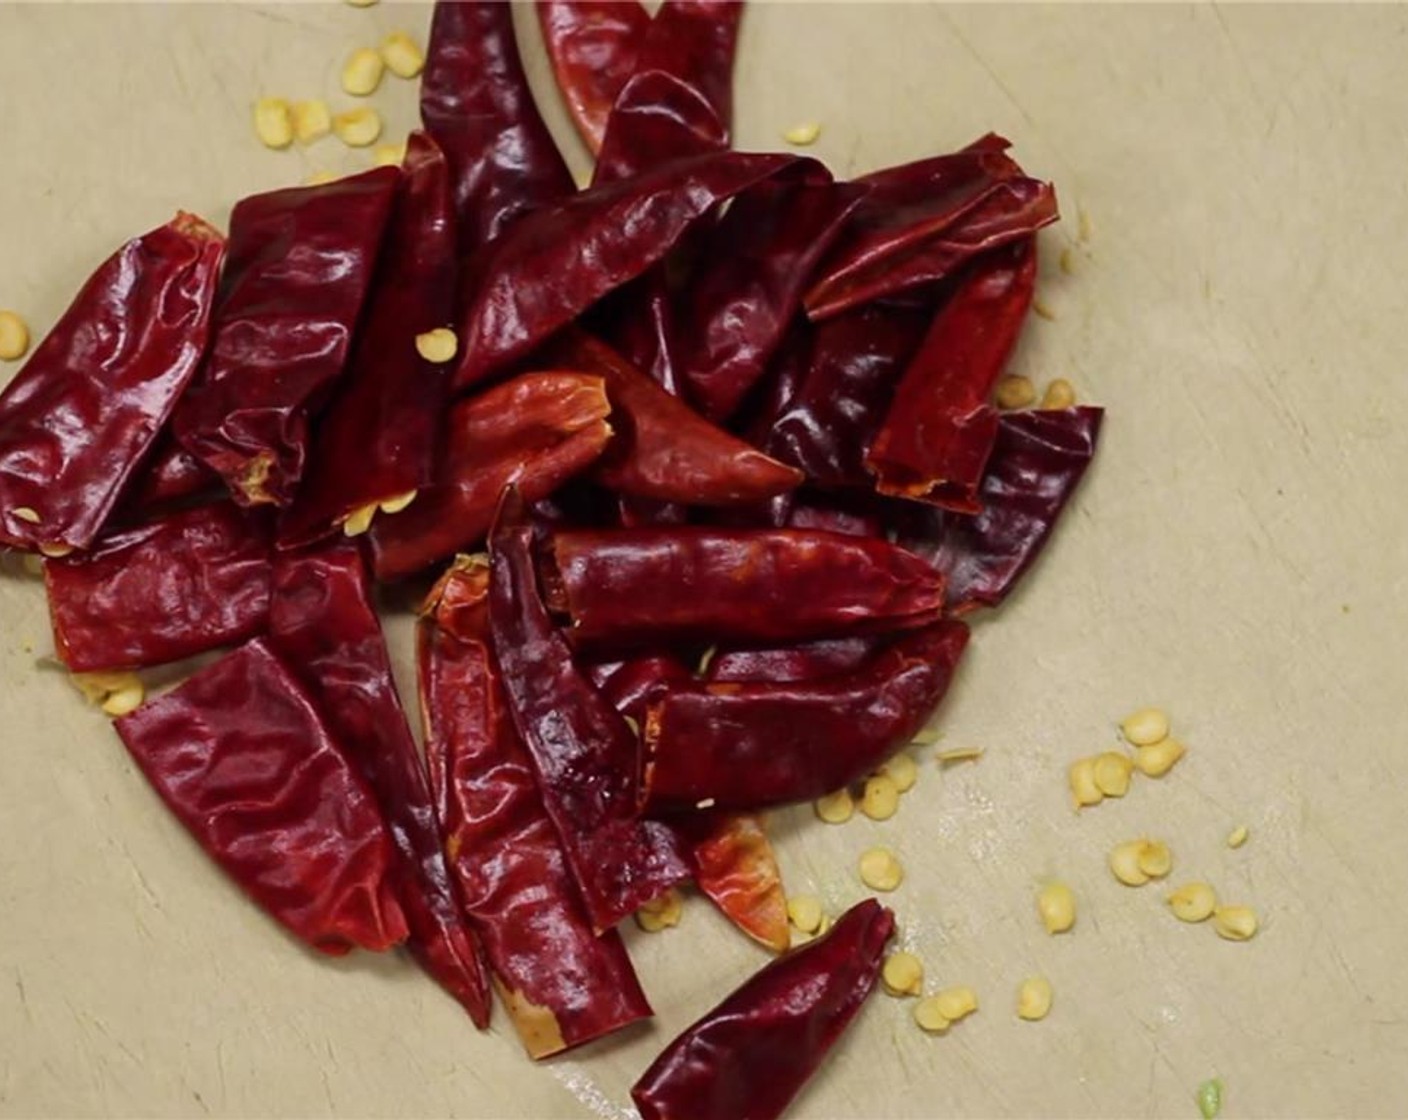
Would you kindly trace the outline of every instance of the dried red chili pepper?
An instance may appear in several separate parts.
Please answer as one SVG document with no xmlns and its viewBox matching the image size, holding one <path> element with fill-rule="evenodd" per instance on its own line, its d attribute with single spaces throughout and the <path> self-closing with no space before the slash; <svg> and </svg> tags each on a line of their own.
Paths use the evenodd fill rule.
<svg viewBox="0 0 1408 1120">
<path fill-rule="evenodd" d="M 697 817 L 681 818 L 675 825 L 686 841 L 697 886 L 738 928 L 774 952 L 784 952 L 790 944 L 786 899 L 777 862 L 762 817 L 751 814 L 703 814 Z"/>
<path fill-rule="evenodd" d="M 272 537 L 266 519 L 246 515 L 227 502 L 185 510 L 100 540 L 90 553 L 46 561 L 45 574 L 56 649 L 60 659 L 72 671 L 136 668 L 170 662 L 259 634 L 267 624 Z"/>
<path fill-rule="evenodd" d="M 343 542 L 311 553 L 279 555 L 273 567 L 269 643 L 313 695 L 340 747 L 371 788 L 385 820 L 394 849 L 390 878 L 410 929 L 409 948 L 428 973 L 465 1007 L 477 1026 L 488 1026 L 489 988 L 473 937 L 465 922 L 448 871 L 425 768 L 396 691 L 385 640 L 371 600 L 371 591 L 361 554 L 353 544 Z"/>
<path fill-rule="evenodd" d="M 866 465 L 876 477 L 876 488 L 882 493 L 919 500 L 961 512 L 977 512 L 976 492 L 996 435 L 998 416 L 987 399 L 1015 343 L 1033 296 L 1036 265 L 1035 243 L 1030 240 L 978 260 L 944 305 L 898 385 L 888 413 L 866 457 Z"/>
<path fill-rule="evenodd" d="M 280 545 L 301 545 L 329 534 L 357 510 L 416 493 L 431 484 L 438 452 L 449 369 L 426 361 L 416 349 L 416 336 L 452 322 L 455 273 L 455 235 L 446 160 L 429 135 L 416 131 L 409 138 L 400 183 L 366 313 L 358 329 L 343 388 L 319 423 L 305 480 L 280 528 Z"/>
<path fill-rule="evenodd" d="M 175 434 L 190 453 L 221 475 L 239 503 L 289 505 L 306 467 L 310 414 L 323 404 L 346 364 L 400 174 L 395 168 L 380 168 L 318 186 L 286 189 L 249 197 L 236 204 L 231 217 L 229 256 L 216 304 L 213 348 L 203 371 L 174 413 Z"/>
<path fill-rule="evenodd" d="M 419 676 L 426 745 L 450 857 L 467 911 L 479 930 L 508 1011 L 530 1056 L 541 1058 L 593 1039 L 652 1014 L 618 934 L 611 929 L 597 936 L 584 910 L 556 831 L 546 812 L 531 760 L 513 726 L 489 640 L 487 613 L 488 569 L 482 562 L 464 558 L 448 571 L 428 597 L 418 629 Z"/>
<path fill-rule="evenodd" d="M 681 661 L 670 655 L 655 654 L 625 661 L 591 664 L 589 670 L 592 680 L 603 696 L 617 711 L 641 724 L 644 719 L 648 704 L 664 695 L 669 690 L 690 687 L 696 678 Z"/>
<path fill-rule="evenodd" d="M 687 810 L 710 800 L 717 809 L 752 809 L 818 797 L 861 779 L 915 735 L 942 698 L 969 637 L 965 624 L 947 619 L 925 629 L 907 633 L 853 672 L 797 682 L 709 683 L 704 690 L 673 692 L 649 707 L 644 733 L 651 768 L 650 803 L 656 811 Z"/>
<path fill-rule="evenodd" d="M 339 750 L 310 695 L 262 639 L 255 639 L 114 724 L 118 733 L 156 791 L 206 851 L 264 910 L 315 949 L 338 956 L 356 947 L 382 951 L 404 940 L 408 930 L 389 879 L 393 847 L 370 790 Z"/>
<path fill-rule="evenodd" d="M 866 899 L 845 912 L 828 933 L 767 965 L 668 1045 L 632 1088 L 632 1098 L 643 1120 L 772 1120 L 781 1115 L 861 1008 L 876 984 L 886 944 L 894 932 L 894 914 L 873 899 Z"/>
<path fill-rule="evenodd" d="M 574 666 L 568 645 L 552 624 L 538 591 L 532 551 L 533 528 L 524 518 L 518 492 L 509 490 L 490 538 L 492 565 L 490 612 L 495 651 L 500 664 L 514 722 L 533 759 L 545 805 L 563 843 L 564 852 L 595 928 L 604 930 L 689 875 L 673 835 L 664 824 L 640 819 L 641 744 L 622 718 Z"/>
<path fill-rule="evenodd" d="M 216 280 L 224 252 L 224 240 L 199 217 L 180 212 L 171 222 L 125 244 L 98 268 L 17 376 L 0 392 L 0 545 L 53 552 L 88 548 L 98 536 L 131 478 L 135 475 L 195 370 L 206 345 Z"/>
<path fill-rule="evenodd" d="M 455 204 L 460 252 L 463 257 L 500 234 L 529 211 L 574 194 L 575 184 L 537 109 L 519 57 L 510 5 L 492 0 L 436 0 L 420 92 L 421 122 L 448 158 Z"/>
<path fill-rule="evenodd" d="M 785 643 L 830 636 L 925 626 L 938 618 L 943 601 L 943 578 L 927 562 L 887 542 L 832 533 L 795 530 L 738 530 L 680 527 L 663 529 L 579 530 L 556 533 L 543 567 L 550 608 L 571 617 L 573 643 L 613 646 L 712 640 Z"/>
<path fill-rule="evenodd" d="M 414 502 L 402 512 L 377 517 L 370 532 L 374 568 L 379 579 L 388 580 L 412 574 L 480 541 L 487 532 L 504 485 L 516 484 L 529 501 L 544 499 L 568 479 L 589 467 L 601 454 L 613 432 L 605 419 L 610 411 L 602 380 L 579 373 L 540 373 L 521 376 L 454 405 L 447 422 L 447 448 L 435 484 L 419 493 Z"/>
<path fill-rule="evenodd" d="M 576 128 L 593 154 L 599 151 L 613 104 L 622 87 L 634 70 L 640 43 L 652 20 L 649 12 L 636 0 L 541 0 L 536 5 L 545 44 L 558 85 Z"/>
<path fill-rule="evenodd" d="M 873 656 L 879 647 L 879 639 L 868 636 L 853 636 L 848 638 L 827 639 L 784 647 L 728 649 L 718 651 L 710 661 L 705 678 L 708 682 L 755 682 L 764 681 L 778 683 L 814 680 L 855 671 Z"/>
<path fill-rule="evenodd" d="M 215 496 L 223 496 L 223 484 L 220 478 L 178 444 L 168 430 L 159 437 L 154 448 L 124 500 L 125 509 L 139 512 L 207 492 Z"/>
</svg>

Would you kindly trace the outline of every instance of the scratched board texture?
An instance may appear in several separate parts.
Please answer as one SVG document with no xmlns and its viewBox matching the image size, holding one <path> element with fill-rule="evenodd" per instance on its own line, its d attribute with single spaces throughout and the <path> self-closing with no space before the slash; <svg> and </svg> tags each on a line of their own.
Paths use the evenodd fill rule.
<svg viewBox="0 0 1408 1120">
<path fill-rule="evenodd" d="M 904 944 L 926 960 L 931 984 L 973 984 L 983 1007 L 942 1039 L 915 1030 L 909 1004 L 878 995 L 791 1112 L 797 1117 L 1190 1117 L 1201 1080 L 1224 1078 L 1227 1116 L 1390 1116 L 1408 1108 L 1408 883 L 1402 791 L 1408 567 L 1404 229 L 1408 227 L 1407 9 L 1388 7 L 961 7 L 756 4 L 745 19 L 736 79 L 738 145 L 772 149 L 801 120 L 823 125 L 813 151 L 843 176 L 953 148 L 992 128 L 1009 136 L 1026 167 L 1057 182 L 1066 220 L 1042 235 L 1041 303 L 1012 367 L 1041 380 L 1062 375 L 1110 411 L 1100 457 L 1045 560 L 1001 615 L 978 625 L 970 657 L 938 721 L 944 746 L 984 746 L 983 759 L 941 770 L 923 747 L 919 781 L 891 822 L 823 826 L 804 808 L 774 815 L 786 880 L 837 909 L 860 896 L 855 857 L 877 842 L 897 851 L 907 878 L 892 896 Z M 629 1117 L 628 1086 L 662 1045 L 765 960 L 694 897 L 675 931 L 626 935 L 658 1014 L 652 1025 L 534 1067 L 500 1016 L 484 1035 L 400 955 L 327 961 L 300 949 L 212 868 L 143 782 L 113 734 L 52 666 L 42 587 L 9 558 L 0 586 L 0 1116 Z M 368 162 L 330 140 L 285 154 L 261 150 L 250 135 L 250 103 L 259 94 L 341 97 L 336 76 L 345 53 L 399 27 L 424 36 L 427 7 L 168 5 L 0 6 L 0 305 L 21 310 L 40 337 L 92 267 L 120 241 L 188 207 L 223 225 L 237 197 Z M 1190 753 L 1173 775 L 1076 818 L 1063 791 L 1066 762 L 1114 743 L 1116 718 L 1146 701 L 1167 706 Z M 1104 869 L 1108 848 L 1141 833 L 1166 838 L 1176 854 L 1173 881 L 1202 877 L 1261 912 L 1264 928 L 1252 944 L 1230 944 L 1169 917 L 1158 889 L 1124 889 Z M 1067 879 L 1080 901 L 1076 931 L 1052 940 L 1035 919 L 1034 889 L 1048 875 Z M 521 11 L 530 73 L 576 170 L 586 162 L 549 85 L 530 12 Z M 1037 972 L 1053 981 L 1056 1007 L 1045 1023 L 1019 1023 L 1012 1012 L 1016 983 Z M 395 140 L 414 122 L 414 86 L 390 78 L 376 98 Z M 402 671 L 407 668 L 409 617 L 390 624 Z M 1222 840 L 1241 822 L 1252 839 L 1234 852 Z"/>
</svg>

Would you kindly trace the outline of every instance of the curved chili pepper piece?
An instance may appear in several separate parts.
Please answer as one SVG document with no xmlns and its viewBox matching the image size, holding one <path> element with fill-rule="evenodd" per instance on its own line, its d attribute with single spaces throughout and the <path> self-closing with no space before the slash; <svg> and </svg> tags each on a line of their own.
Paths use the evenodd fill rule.
<svg viewBox="0 0 1408 1120">
<path fill-rule="evenodd" d="M 791 942 L 781 874 L 761 816 L 750 814 L 706 814 L 680 819 L 676 826 L 685 840 L 694 869 L 695 883 L 736 927 L 773 952 L 786 952 Z"/>
<path fill-rule="evenodd" d="M 217 277 L 226 246 L 222 237 L 199 217 L 180 212 L 171 222 L 125 244 L 99 267 L 22 369 L 0 394 L 0 544 L 25 549 L 86 549 L 96 540 L 128 483 L 135 476 L 199 364 L 206 345 Z"/>
<path fill-rule="evenodd" d="M 601 454 L 613 431 L 606 421 L 610 409 L 601 378 L 577 373 L 552 372 L 523 375 L 454 405 L 447 422 L 447 448 L 435 484 L 419 493 L 414 502 L 399 514 L 377 516 L 370 533 L 374 569 L 379 580 L 390 580 L 412 574 L 480 541 L 489 528 L 503 487 L 513 482 L 530 501 L 546 498 L 568 479 L 588 468 Z"/>
<path fill-rule="evenodd" d="M 464 1006 L 477 1026 L 486 1027 L 489 1020 L 489 990 L 477 945 L 464 919 L 449 876 L 425 768 L 396 691 L 384 636 L 373 606 L 365 566 L 358 548 L 349 542 L 311 553 L 279 556 L 274 565 L 268 641 L 314 696 L 341 748 L 372 789 L 387 825 L 395 853 L 390 876 L 410 930 L 409 949 L 427 972 Z"/>
<path fill-rule="evenodd" d="M 279 190 L 243 199 L 233 208 L 228 259 L 215 309 L 214 338 L 207 364 L 174 413 L 175 433 L 186 450 L 221 475 L 238 503 L 289 505 L 306 468 L 311 414 L 324 403 L 345 366 L 373 272 L 400 173 L 395 168 L 379 168 L 318 186 Z"/>
<path fill-rule="evenodd" d="M 826 934 L 768 964 L 668 1045 L 632 1088 L 632 1098 L 643 1120 L 774 1120 L 781 1115 L 864 1004 L 879 976 L 884 950 L 894 930 L 894 915 L 873 899 L 866 899 L 849 909 Z"/>
<path fill-rule="evenodd" d="M 674 836 L 664 824 L 640 819 L 641 744 L 622 718 L 575 667 L 567 643 L 554 628 L 538 592 L 532 552 L 533 528 L 524 518 L 518 492 L 509 489 L 490 538 L 492 570 L 490 614 L 494 642 L 514 722 L 533 759 L 545 805 L 563 843 L 565 854 L 595 929 L 604 930 L 689 875 Z"/>
<path fill-rule="evenodd" d="M 115 723 L 116 730 L 157 793 L 202 847 L 260 906 L 302 940 L 323 953 L 342 956 L 356 946 L 379 952 L 404 940 L 408 929 L 389 880 L 393 847 L 370 790 L 339 751 L 311 697 L 262 639 L 255 639 Z"/>
<path fill-rule="evenodd" d="M 863 778 L 899 747 L 910 741 L 942 698 L 969 637 L 963 622 L 947 620 L 905 635 L 855 671 L 838 676 L 788 683 L 711 683 L 702 691 L 673 692 L 649 708 L 644 734 L 651 765 L 650 804 L 654 811 L 688 810 L 709 799 L 718 809 L 754 809 L 782 803 L 813 799 Z"/>
<path fill-rule="evenodd" d="M 267 520 L 246 515 L 228 502 L 185 510 L 105 538 L 90 553 L 45 561 L 45 576 L 57 655 L 72 672 L 146 667 L 178 660 L 262 633 L 268 617 L 272 542 Z"/>
<path fill-rule="evenodd" d="M 652 17 L 637 0 L 540 0 L 536 5 L 547 53 L 552 63 L 556 81 L 577 130 L 593 154 L 599 152 L 610 112 L 622 86 L 634 71 L 639 47 Z"/>
<path fill-rule="evenodd" d="M 1029 240 L 977 261 L 941 310 L 901 380 L 884 421 L 866 457 L 866 467 L 876 476 L 876 488 L 883 493 L 925 502 L 961 512 L 978 512 L 977 490 L 996 435 L 998 414 L 987 402 L 993 386 L 1017 340 L 1034 292 L 1036 261 L 1035 241 Z"/>
<path fill-rule="evenodd" d="M 856 671 L 874 655 L 879 645 L 877 638 L 866 636 L 854 636 L 846 638 L 829 639 L 783 647 L 719 650 L 711 660 L 705 678 L 709 682 L 769 682 L 778 683 L 815 680 Z"/>
</svg>

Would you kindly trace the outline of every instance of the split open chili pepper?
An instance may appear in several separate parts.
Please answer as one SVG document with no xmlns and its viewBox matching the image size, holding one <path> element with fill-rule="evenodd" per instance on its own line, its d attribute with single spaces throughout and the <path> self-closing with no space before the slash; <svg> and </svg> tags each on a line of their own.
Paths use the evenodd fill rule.
<svg viewBox="0 0 1408 1120">
<path fill-rule="evenodd" d="M 819 797 L 861 779 L 914 737 L 943 697 L 969 637 L 964 623 L 948 620 L 905 634 L 852 672 L 796 682 L 711 682 L 702 690 L 674 691 L 650 706 L 643 732 L 651 765 L 650 802 L 653 811 L 689 810 L 704 801 L 719 809 L 747 810 Z"/>
<path fill-rule="evenodd" d="M 364 560 L 354 543 L 340 542 L 313 552 L 281 554 L 274 563 L 269 623 L 269 643 L 312 694 L 340 747 L 370 786 L 387 825 L 395 853 L 390 877 L 410 930 L 408 947 L 427 972 L 464 1006 L 479 1027 L 489 1022 L 489 989 L 477 946 L 465 921 L 449 874 L 426 771 L 396 690 L 385 639 L 373 606 Z"/>
<path fill-rule="evenodd" d="M 131 669 L 171 662 L 225 645 L 235 644 L 264 631 L 268 618 L 272 537 L 266 518 L 246 514 L 227 502 L 184 510 L 99 540 L 91 552 L 45 561 L 45 579 L 58 658 L 72 671 Z"/>
<path fill-rule="evenodd" d="M 340 751 L 311 696 L 262 639 L 254 640 L 188 679 L 185 683 L 115 722 L 118 733 L 156 791 L 204 849 L 267 912 L 308 944 L 326 954 L 341 955 L 357 947 L 382 951 L 404 940 L 408 931 L 391 882 L 392 844 L 370 789 Z"/>
<path fill-rule="evenodd" d="M 419 679 L 427 752 L 450 857 L 466 908 L 482 938 L 502 997 L 528 1054 L 539 1059 L 591 1040 L 652 1014 L 618 933 L 610 929 L 597 936 L 581 902 L 558 835 L 545 809 L 532 762 L 514 728 L 490 643 L 487 613 L 488 568 L 481 559 L 462 557 L 442 578 L 427 599 L 418 628 Z"/>
<path fill-rule="evenodd" d="M 379 168 L 321 185 L 286 189 L 249 197 L 236 204 L 232 214 L 228 261 L 217 298 L 212 349 L 205 367 L 174 413 L 175 432 L 187 450 L 223 477 L 238 503 L 289 505 L 307 466 L 310 417 L 325 402 L 344 370 L 372 276 L 400 173 L 394 168 Z"/>
<path fill-rule="evenodd" d="M 495 652 L 500 664 L 514 722 L 533 759 L 545 805 L 563 843 L 565 855 L 595 928 L 603 931 L 688 876 L 688 868 L 667 825 L 640 818 L 642 761 L 640 741 L 621 717 L 574 665 L 568 644 L 553 625 L 537 588 L 532 525 L 525 519 L 520 496 L 510 488 L 489 539 L 492 562 L 490 614 Z"/>
<path fill-rule="evenodd" d="M 780 872 L 762 817 L 754 814 L 704 814 L 680 818 L 675 825 L 686 843 L 696 885 L 732 923 L 756 941 L 775 952 L 784 952 L 790 945 L 786 900 Z"/>
<path fill-rule="evenodd" d="M 850 908 L 826 934 L 768 964 L 668 1045 L 632 1088 L 632 1098 L 643 1120 L 773 1120 L 781 1115 L 859 1011 L 877 983 L 885 948 L 894 931 L 894 915 L 872 898 Z"/>
<path fill-rule="evenodd" d="M 480 542 L 488 530 L 504 486 L 514 483 L 528 501 L 539 501 L 599 459 L 613 431 L 606 419 L 610 409 L 601 379 L 584 373 L 528 373 L 455 404 L 446 423 L 447 448 L 434 484 L 418 493 L 414 503 L 399 513 L 377 516 L 370 533 L 374 569 L 379 579 L 390 580 L 412 574 Z"/>
<path fill-rule="evenodd" d="M 977 260 L 942 307 L 897 387 L 888 412 L 865 460 L 881 493 L 927 502 L 960 512 L 978 512 L 977 489 L 997 432 L 998 414 L 987 401 L 1019 334 L 1034 292 L 1036 257 L 1035 242 L 1030 239 Z"/>
<path fill-rule="evenodd" d="M 98 268 L 16 377 L 0 392 L 0 545 L 53 553 L 88 548 L 100 533 L 130 481 L 134 480 L 181 394 L 196 371 L 207 343 L 216 281 L 226 245 L 222 237 L 199 217 L 180 212 L 171 222 L 125 244 Z"/>
<path fill-rule="evenodd" d="M 536 5 L 545 45 L 557 83 L 576 128 L 592 154 L 599 152 L 610 112 L 622 86 L 633 73 L 641 41 L 652 20 L 649 12 L 635 0 L 541 0 Z"/>
</svg>

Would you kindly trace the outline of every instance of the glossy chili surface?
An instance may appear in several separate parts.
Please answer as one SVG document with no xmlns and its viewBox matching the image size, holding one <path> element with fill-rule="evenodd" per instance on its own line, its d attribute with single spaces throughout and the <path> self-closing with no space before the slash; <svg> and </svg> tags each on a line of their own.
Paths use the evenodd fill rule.
<svg viewBox="0 0 1408 1120">
<path fill-rule="evenodd" d="M 623 84 L 633 73 L 642 37 L 651 23 L 651 14 L 636 0 L 540 0 L 535 6 L 556 81 L 576 128 L 593 154 L 600 149 L 610 111 Z"/>
</svg>

